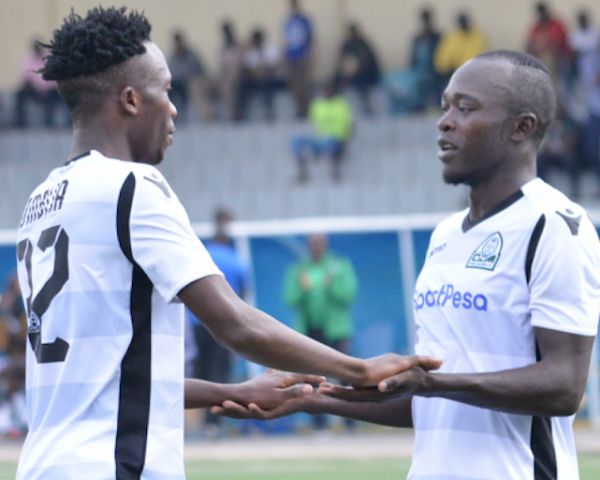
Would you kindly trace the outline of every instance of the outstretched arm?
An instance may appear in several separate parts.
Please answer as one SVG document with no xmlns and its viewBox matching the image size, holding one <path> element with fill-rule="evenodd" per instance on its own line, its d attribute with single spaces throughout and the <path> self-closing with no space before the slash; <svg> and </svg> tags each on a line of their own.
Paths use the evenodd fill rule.
<svg viewBox="0 0 600 480">
<path fill-rule="evenodd" d="M 412 426 L 411 403 L 412 397 L 391 398 L 381 402 L 352 402 L 330 397 L 316 392 L 312 394 L 288 399 L 272 409 L 261 408 L 255 403 L 251 403 L 246 407 L 229 399 L 220 405 L 211 407 L 212 413 L 240 419 L 261 419 L 266 420 L 280 417 L 299 412 L 314 414 L 331 414 L 362 421 L 388 426 L 407 428 Z"/>
<path fill-rule="evenodd" d="M 439 367 L 440 361 L 416 356 L 404 357 L 392 354 L 365 360 L 347 356 L 296 332 L 267 314 L 243 302 L 222 277 L 214 275 L 203 278 L 193 282 L 179 292 L 179 297 L 197 317 L 201 319 L 213 335 L 220 343 L 253 361 L 271 367 L 283 370 L 310 373 L 336 377 L 347 381 L 354 385 L 363 386 L 376 385 L 380 380 L 419 364 L 427 369 Z"/>
</svg>

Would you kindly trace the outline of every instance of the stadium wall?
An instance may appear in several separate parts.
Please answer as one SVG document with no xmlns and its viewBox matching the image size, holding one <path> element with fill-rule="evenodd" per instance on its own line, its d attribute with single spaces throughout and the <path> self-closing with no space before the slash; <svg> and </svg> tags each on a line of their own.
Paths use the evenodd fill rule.
<svg viewBox="0 0 600 480">
<path fill-rule="evenodd" d="M 236 25 L 241 39 L 245 40 L 253 27 L 263 26 L 273 41 L 281 45 L 281 25 L 288 9 L 288 0 L 174 0 L 170 2 L 155 0 L 130 0 L 123 2 L 95 0 L 0 0 L 0 50 L 3 66 L 0 70 L 0 90 L 13 89 L 17 83 L 19 66 L 33 38 L 40 37 L 47 39 L 73 6 L 81 14 L 94 5 L 114 5 L 125 4 L 129 7 L 145 11 L 153 24 L 153 38 L 166 52 L 170 51 L 170 32 L 179 27 L 187 34 L 191 43 L 199 49 L 208 65 L 214 71 L 219 49 L 219 23 L 226 18 L 231 18 Z M 491 48 L 507 48 L 518 49 L 523 47 L 526 31 L 533 18 L 533 2 L 518 0 L 431 0 L 427 2 L 420 0 L 304 0 L 305 9 L 314 20 L 318 48 L 315 60 L 319 78 L 329 74 L 347 21 L 358 20 L 379 51 L 385 69 L 396 69 L 406 64 L 411 39 L 417 28 L 416 19 L 421 6 L 429 4 L 436 12 L 438 27 L 447 31 L 453 24 L 457 10 L 465 8 L 472 13 L 474 21 L 486 34 Z M 549 3 L 569 27 L 573 27 L 575 12 L 582 7 L 588 8 L 596 21 L 600 20 L 600 3 L 589 0 L 563 0 Z"/>
<path fill-rule="evenodd" d="M 238 249 L 250 266 L 253 279 L 253 296 L 248 300 L 293 328 L 294 314 L 282 301 L 282 286 L 286 270 L 294 261 L 306 254 L 305 236 L 310 233 L 325 232 L 329 233 L 331 249 L 349 258 L 354 264 L 359 282 L 358 294 L 352 310 L 355 326 L 352 354 L 364 357 L 374 356 L 390 351 L 406 354 L 411 353 L 414 342 L 414 325 L 412 315 L 412 294 L 417 272 L 421 269 L 433 228 L 446 214 L 359 218 L 319 218 L 261 222 L 240 222 L 233 225 L 232 232 L 236 239 Z M 600 358 L 596 349 L 588 383 L 585 407 L 580 414 L 600 424 L 600 388 L 598 375 Z M 0 230 L 0 286 L 4 285 L 15 270 L 15 232 Z M 193 227 L 201 239 L 211 235 L 211 225 L 198 224 Z M 593 212 L 592 218 L 598 220 L 600 212 Z"/>
</svg>

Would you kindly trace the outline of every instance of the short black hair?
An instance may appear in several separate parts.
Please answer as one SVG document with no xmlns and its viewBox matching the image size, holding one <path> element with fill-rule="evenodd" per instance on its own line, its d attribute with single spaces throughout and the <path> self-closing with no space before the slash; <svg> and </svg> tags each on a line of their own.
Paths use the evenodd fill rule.
<svg viewBox="0 0 600 480">
<path fill-rule="evenodd" d="M 541 1 L 536 3 L 535 8 L 538 14 L 541 15 L 547 15 L 549 12 L 549 8 L 546 2 Z"/>
<path fill-rule="evenodd" d="M 426 22 L 431 22 L 433 15 L 433 11 L 428 7 L 423 7 L 420 12 L 420 15 L 421 21 Z"/>
<path fill-rule="evenodd" d="M 512 95 L 510 108 L 513 114 L 532 113 L 537 117 L 538 125 L 532 137 L 538 146 L 541 141 L 548 127 L 555 118 L 558 104 L 556 92 L 552 78 L 548 69 L 542 62 L 533 56 L 525 53 L 508 50 L 493 50 L 478 55 L 476 59 L 501 60 L 508 61 L 514 68 L 511 77 L 512 84 L 511 89 Z"/>
<path fill-rule="evenodd" d="M 224 207 L 220 207 L 214 210 L 213 217 L 214 221 L 217 222 L 223 221 L 230 220 L 234 217 L 233 216 L 232 212 L 228 209 Z"/>
<path fill-rule="evenodd" d="M 180 30 L 175 30 L 172 35 L 172 38 L 174 42 L 180 43 L 184 43 L 185 41 L 185 37 L 184 33 Z"/>
<path fill-rule="evenodd" d="M 133 57 L 144 54 L 146 50 L 144 43 L 150 40 L 151 25 L 143 14 L 136 11 L 127 12 L 127 7 L 113 8 L 96 7 L 88 11 L 84 18 L 72 11 L 65 19 L 61 27 L 55 31 L 50 42 L 44 45 L 50 52 L 46 58 L 44 66 L 40 71 L 44 79 L 57 81 L 60 92 L 74 116 L 96 109 L 99 101 L 115 83 L 114 79 L 124 73 L 118 70 L 122 64 Z"/>
</svg>

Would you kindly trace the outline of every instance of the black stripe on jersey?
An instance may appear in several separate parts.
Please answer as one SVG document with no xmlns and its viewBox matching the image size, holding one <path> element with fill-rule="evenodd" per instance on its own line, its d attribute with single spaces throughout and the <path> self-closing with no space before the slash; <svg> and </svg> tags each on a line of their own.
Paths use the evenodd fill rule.
<svg viewBox="0 0 600 480">
<path fill-rule="evenodd" d="M 151 376 L 151 302 L 153 285 L 140 266 L 133 262 L 129 226 L 133 196 L 135 188 L 135 177 L 131 173 L 124 182 L 119 195 L 117 210 L 117 234 L 121 248 L 127 258 L 131 259 L 133 266 L 130 299 L 130 309 L 133 333 L 131 342 L 121 363 L 121 372 L 115 453 L 116 473 L 116 480 L 139 480 L 145 464 L 150 408 Z"/>
<path fill-rule="evenodd" d="M 116 219 L 117 225 L 117 234 L 120 247 L 124 254 L 129 260 L 130 262 L 134 263 L 131 249 L 130 232 L 129 224 L 133 198 L 136 184 L 136 180 L 134 174 L 130 173 L 127 177 L 121 188 L 118 199 Z"/>
<path fill-rule="evenodd" d="M 534 480 L 557 480 L 557 470 L 556 457 L 553 440 L 551 417 L 546 417 L 532 416 L 531 441 L 530 445 L 534 458 Z"/>
<path fill-rule="evenodd" d="M 530 447 L 534 458 L 534 480 L 557 480 L 557 470 L 556 455 L 553 440 L 551 417 L 532 416 L 532 421 Z M 541 361 L 541 355 L 536 341 L 536 360 Z"/>
<path fill-rule="evenodd" d="M 539 243 L 540 238 L 545 225 L 545 216 L 543 213 L 538 220 L 533 230 L 529 243 L 526 256 L 525 265 L 525 270 L 526 280 L 529 285 L 531 275 L 531 271 L 532 265 L 537 247 Z"/>
</svg>

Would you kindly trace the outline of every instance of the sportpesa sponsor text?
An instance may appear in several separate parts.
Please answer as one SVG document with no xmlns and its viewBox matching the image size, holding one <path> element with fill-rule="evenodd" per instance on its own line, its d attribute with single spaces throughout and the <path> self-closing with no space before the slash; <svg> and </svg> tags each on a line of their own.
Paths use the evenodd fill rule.
<svg viewBox="0 0 600 480">
<path fill-rule="evenodd" d="M 416 292 L 413 298 L 413 303 L 416 310 L 424 308 L 439 307 L 447 307 L 469 309 L 474 309 L 480 311 L 487 311 L 488 307 L 488 300 L 487 296 L 481 293 L 474 293 L 467 291 L 463 292 L 456 290 L 453 284 L 443 284 L 439 290 L 428 290 L 424 292 Z"/>
</svg>

